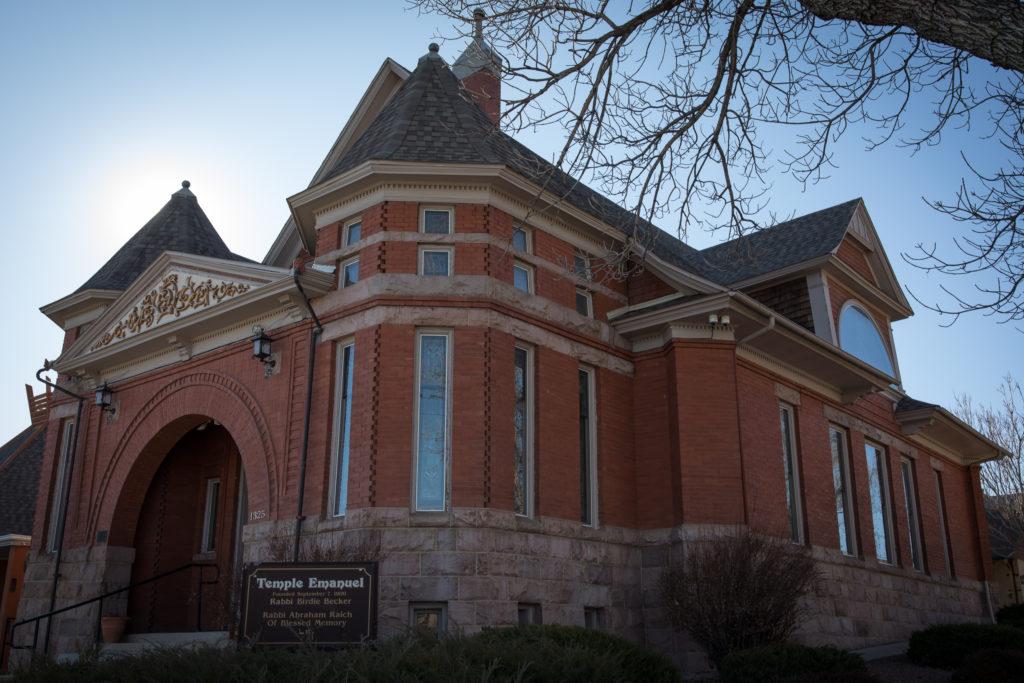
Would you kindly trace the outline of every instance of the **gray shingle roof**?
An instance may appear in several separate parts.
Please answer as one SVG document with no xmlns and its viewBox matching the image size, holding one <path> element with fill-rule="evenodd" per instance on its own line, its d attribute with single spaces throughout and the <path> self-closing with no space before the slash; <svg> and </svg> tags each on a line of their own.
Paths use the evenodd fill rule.
<svg viewBox="0 0 1024 683">
<path fill-rule="evenodd" d="M 32 531 L 46 431 L 44 426 L 31 426 L 0 447 L 0 536 L 7 534 L 31 535 Z"/>
<path fill-rule="evenodd" d="M 420 58 L 416 68 L 367 129 L 326 175 L 325 181 L 370 160 L 481 164 L 503 164 L 570 204 L 631 235 L 635 225 L 655 236 L 651 249 L 655 255 L 673 265 L 723 285 L 739 281 L 821 255 L 834 248 L 843 235 L 859 199 L 788 221 L 751 236 L 699 251 L 630 212 L 565 173 L 500 130 L 467 93 L 446 63 L 431 45 L 431 52 Z"/>
<path fill-rule="evenodd" d="M 857 207 L 863 200 L 857 198 L 837 205 L 792 219 L 742 237 L 702 250 L 700 254 L 705 276 L 721 284 L 729 284 L 743 281 L 828 254 L 840 243 Z"/>
<path fill-rule="evenodd" d="M 925 408 L 940 408 L 939 405 L 918 400 L 908 396 L 903 396 L 897 404 L 895 409 L 895 413 L 909 412 Z"/>
<path fill-rule="evenodd" d="M 91 277 L 77 291 L 92 289 L 125 290 L 150 265 L 166 250 L 238 261 L 251 261 L 247 258 L 231 253 L 199 205 L 195 195 L 189 189 L 189 182 L 184 181 L 181 189 L 171 195 L 170 200 Z"/>
</svg>

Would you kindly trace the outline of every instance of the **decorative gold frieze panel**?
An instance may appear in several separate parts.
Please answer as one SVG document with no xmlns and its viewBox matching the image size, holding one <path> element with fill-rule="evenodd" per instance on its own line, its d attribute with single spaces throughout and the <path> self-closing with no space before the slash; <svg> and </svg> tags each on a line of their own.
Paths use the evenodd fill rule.
<svg viewBox="0 0 1024 683">
<path fill-rule="evenodd" d="M 194 280 L 192 275 L 174 272 L 165 276 L 158 287 L 152 290 L 124 317 L 89 348 L 93 351 L 104 347 L 115 341 L 132 336 L 159 324 L 169 317 L 176 319 L 247 292 L 253 286 L 244 283 L 221 281 L 215 283 L 213 279 Z M 183 276 L 184 282 L 178 283 Z"/>
</svg>

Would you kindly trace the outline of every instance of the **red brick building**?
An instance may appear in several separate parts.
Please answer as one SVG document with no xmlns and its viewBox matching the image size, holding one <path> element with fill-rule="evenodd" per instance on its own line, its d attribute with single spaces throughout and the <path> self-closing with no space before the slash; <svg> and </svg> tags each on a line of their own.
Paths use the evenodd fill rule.
<svg viewBox="0 0 1024 683">
<path fill-rule="evenodd" d="M 699 251 L 651 227 L 546 162 L 496 128 L 499 61 L 479 37 L 450 69 L 433 45 L 412 72 L 385 60 L 307 189 L 287 199 L 292 215 L 261 264 L 232 254 L 206 218 L 188 184 L 84 286 L 42 310 L 65 331 L 64 351 L 53 364 L 64 387 L 87 396 L 104 383 L 111 391 L 109 408 L 86 404 L 74 439 L 77 402 L 57 396 L 50 417 L 22 615 L 46 612 L 58 544 L 62 547 L 57 606 L 197 561 L 218 565 L 220 582 L 200 588 L 194 568 L 104 604 L 104 612 L 130 615 L 129 632 L 195 630 L 196 591 L 204 592 L 200 629 L 227 630 L 234 605 L 233 578 L 243 563 L 290 559 L 298 521 L 302 559 L 377 559 L 380 563 L 380 624 L 385 635 L 418 621 L 469 630 L 527 620 L 599 626 L 683 654 L 686 644 L 671 631 L 653 588 L 673 549 L 703 533 L 746 525 L 811 547 L 824 574 L 804 638 L 854 648 L 898 641 L 926 623 L 987 617 L 988 546 L 977 469 L 999 449 L 938 406 L 911 399 L 902 389 L 891 325 L 912 314 L 861 199 L 788 221 L 745 240 Z M 68 651 L 92 641 L 95 610 L 55 618 L 51 650 Z M 603 277 L 602 257 L 632 234 L 651 249 L 628 278 Z M 252 339 L 261 332 L 271 342 L 268 357 L 255 359 Z"/>
</svg>

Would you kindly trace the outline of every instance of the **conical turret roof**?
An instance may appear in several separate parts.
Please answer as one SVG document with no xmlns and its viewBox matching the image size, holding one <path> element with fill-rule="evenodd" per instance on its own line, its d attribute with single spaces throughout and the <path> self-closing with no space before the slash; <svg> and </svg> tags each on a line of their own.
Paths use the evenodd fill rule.
<svg viewBox="0 0 1024 683">
<path fill-rule="evenodd" d="M 194 193 L 189 189 L 190 183 L 183 180 L 181 189 L 173 193 L 169 201 L 92 276 L 77 291 L 92 289 L 124 290 L 151 264 L 166 250 L 237 261 L 251 261 L 246 258 L 232 253 L 221 238 L 200 206 Z"/>
</svg>

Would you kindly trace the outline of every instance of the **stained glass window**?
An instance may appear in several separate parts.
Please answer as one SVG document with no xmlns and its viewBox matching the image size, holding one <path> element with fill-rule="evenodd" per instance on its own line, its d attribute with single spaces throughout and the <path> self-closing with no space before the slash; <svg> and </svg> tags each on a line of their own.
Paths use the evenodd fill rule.
<svg viewBox="0 0 1024 683">
<path fill-rule="evenodd" d="M 350 433 L 351 429 L 352 395 L 354 368 L 354 345 L 350 344 L 342 349 L 340 358 L 339 377 L 339 385 L 338 432 L 335 468 L 335 496 L 334 515 L 344 515 L 347 508 L 347 493 L 350 456 Z"/>
<path fill-rule="evenodd" d="M 514 382 L 515 392 L 514 415 L 514 510 L 517 514 L 526 515 L 531 514 L 530 485 L 530 443 L 530 417 L 528 403 L 528 384 L 531 380 L 529 373 L 529 350 L 517 346 L 514 351 Z"/>
<path fill-rule="evenodd" d="M 592 374 L 588 370 L 580 369 L 578 374 L 579 388 L 579 458 L 581 518 L 582 524 L 593 525 L 595 517 L 594 484 L 593 479 L 594 469 L 594 458 L 592 432 L 592 413 L 591 409 L 593 392 L 592 381 Z"/>
<path fill-rule="evenodd" d="M 446 475 L 448 420 L 447 404 L 448 398 L 448 339 L 447 335 L 423 334 L 419 337 L 420 349 L 416 475 L 416 509 L 421 510 L 446 510 Z"/>
</svg>

